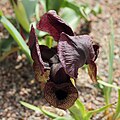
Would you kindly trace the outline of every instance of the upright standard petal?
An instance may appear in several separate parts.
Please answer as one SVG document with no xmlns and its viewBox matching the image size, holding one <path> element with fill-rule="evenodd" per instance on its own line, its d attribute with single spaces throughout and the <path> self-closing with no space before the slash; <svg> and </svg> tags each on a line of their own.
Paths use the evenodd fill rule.
<svg viewBox="0 0 120 120">
<path fill-rule="evenodd" d="M 38 24 L 37 25 L 37 29 L 41 30 L 42 31 L 48 32 L 52 37 L 53 35 L 53 37 L 57 42 L 59 40 L 60 36 L 61 33 L 64 32 L 68 34 L 69 35 L 73 36 L 74 34 L 71 28 L 58 16 L 54 10 L 51 10 L 49 11 L 42 16 Z"/>
<path fill-rule="evenodd" d="M 33 60 L 33 67 L 35 74 L 35 79 L 39 80 L 41 75 L 45 74 L 44 73 L 44 63 L 41 57 L 40 49 L 39 48 L 38 41 L 37 37 L 35 33 L 34 27 L 32 26 L 31 28 L 30 35 L 28 43 L 29 48 L 30 48 L 31 55 Z"/>
</svg>

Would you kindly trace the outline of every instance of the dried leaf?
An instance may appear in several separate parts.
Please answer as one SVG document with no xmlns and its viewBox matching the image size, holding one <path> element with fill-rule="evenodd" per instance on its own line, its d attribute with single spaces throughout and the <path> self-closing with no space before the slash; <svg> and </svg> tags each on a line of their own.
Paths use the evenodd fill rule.
<svg viewBox="0 0 120 120">
<path fill-rule="evenodd" d="M 93 62 L 90 63 L 92 64 L 88 64 L 88 73 L 92 81 L 95 83 L 97 82 L 97 68 L 95 63 Z"/>
</svg>

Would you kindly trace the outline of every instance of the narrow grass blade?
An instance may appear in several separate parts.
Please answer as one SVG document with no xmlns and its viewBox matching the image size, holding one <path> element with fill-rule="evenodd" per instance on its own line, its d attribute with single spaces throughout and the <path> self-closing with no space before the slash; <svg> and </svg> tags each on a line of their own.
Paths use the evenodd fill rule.
<svg viewBox="0 0 120 120">
<path fill-rule="evenodd" d="M 26 107 L 32 110 L 37 111 L 41 113 L 42 113 L 41 109 L 40 108 L 30 104 L 23 101 L 20 101 L 21 104 Z"/>
<path fill-rule="evenodd" d="M 111 33 L 111 35 L 109 43 L 109 72 L 108 83 L 112 84 L 113 82 L 113 66 L 114 52 L 114 38 L 115 40 L 114 35 L 114 31 L 113 24 L 113 20 L 111 17 L 110 21 Z M 109 104 L 111 93 L 111 88 L 107 88 L 107 86 L 104 90 L 105 100 L 107 104 Z"/>
<path fill-rule="evenodd" d="M 56 114 L 43 109 L 41 109 L 42 113 L 50 118 L 54 119 L 60 117 Z"/>
<path fill-rule="evenodd" d="M 98 84 L 99 83 L 107 87 L 112 88 L 119 89 L 120 91 L 120 87 L 118 86 L 113 85 L 100 80 L 98 80 Z"/>
<path fill-rule="evenodd" d="M 95 110 L 89 111 L 84 119 L 86 120 L 90 120 L 90 119 L 94 113 L 95 114 L 96 114 L 104 111 L 108 108 L 112 106 L 112 104 L 108 104 L 110 105 L 107 105 Z"/>
<path fill-rule="evenodd" d="M 5 18 L 6 17 L 2 15 L 2 12 L 0 15 L 0 20 L 1 22 L 11 35 L 20 47 L 22 51 L 26 54 L 30 61 L 32 61 L 30 53 L 30 51 L 27 45 L 20 34 L 14 26 L 12 25 L 10 21 Z"/>
<path fill-rule="evenodd" d="M 65 116 L 67 117 L 58 117 L 52 120 L 75 120 L 75 119 L 69 116 Z"/>
<path fill-rule="evenodd" d="M 39 107 L 37 107 L 31 104 L 27 103 L 23 101 L 20 101 L 21 104 L 26 107 L 32 110 L 37 111 L 41 113 L 42 113 L 50 118 L 54 119 L 58 117 L 59 117 L 59 116 L 55 114 L 45 110 Z"/>
<path fill-rule="evenodd" d="M 115 120 L 120 119 L 120 88 L 118 91 L 118 100 L 116 109 L 115 113 L 113 117 L 113 120 Z"/>
</svg>

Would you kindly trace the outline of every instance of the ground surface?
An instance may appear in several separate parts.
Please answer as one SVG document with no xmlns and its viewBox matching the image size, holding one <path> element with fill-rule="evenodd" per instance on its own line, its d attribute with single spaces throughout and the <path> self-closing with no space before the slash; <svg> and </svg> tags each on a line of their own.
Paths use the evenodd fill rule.
<svg viewBox="0 0 120 120">
<path fill-rule="evenodd" d="M 43 105 L 48 106 L 48 105 L 42 97 L 39 84 L 37 81 L 34 81 L 34 77 L 32 68 L 28 62 L 23 58 L 19 58 L 18 61 L 13 57 L 14 55 L 11 56 L 0 63 L 0 120 L 41 120 L 47 120 L 49 119 L 45 117 L 39 113 L 34 112 L 20 105 L 19 101 L 22 100 L 35 105 Z M 109 21 L 111 16 L 112 16 L 114 21 L 115 37 L 115 47 L 114 54 L 115 52 L 114 61 L 114 84 L 120 85 L 120 31 L 120 4 L 119 0 L 106 0 L 98 0 L 102 8 L 102 14 L 97 17 L 90 16 L 92 20 L 91 25 L 91 31 L 90 35 L 93 37 L 94 41 L 98 42 L 100 45 L 100 53 L 98 58 L 96 62 L 98 67 L 98 75 L 105 81 L 107 81 L 108 77 L 108 42 L 110 39 L 110 26 Z M 79 72 L 79 76 L 77 82 L 79 93 L 80 98 L 85 104 L 87 109 L 95 109 L 100 107 L 104 105 L 104 99 L 102 94 L 92 83 L 92 82 L 87 74 L 84 70 L 80 70 Z M 13 14 L 14 17 L 13 11 L 10 9 L 9 4 L 0 3 L 0 6 L 6 15 Z M 68 114 L 68 112 L 50 107 L 46 107 L 47 109 L 56 113 L 60 115 L 64 115 Z M 103 114 L 99 114 L 92 118 L 94 120 L 107 120 L 107 116 L 101 115 Z M 113 98 L 112 96 L 111 103 L 115 103 L 117 99 L 117 91 L 114 90 L 112 94 Z M 95 4 L 95 0 L 91 0 L 90 4 Z M 3 35 L 1 31 L 0 33 L 0 37 Z"/>
</svg>

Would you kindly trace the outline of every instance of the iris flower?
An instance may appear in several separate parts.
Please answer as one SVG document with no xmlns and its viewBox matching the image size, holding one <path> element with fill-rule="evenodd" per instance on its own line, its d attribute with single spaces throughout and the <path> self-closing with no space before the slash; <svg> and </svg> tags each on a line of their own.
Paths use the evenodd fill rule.
<svg viewBox="0 0 120 120">
<path fill-rule="evenodd" d="M 96 74 L 97 70 L 95 62 L 96 59 L 98 54 L 99 46 L 95 44 L 94 45 L 91 38 L 89 35 L 85 35 L 75 36 L 74 33 L 70 27 L 58 16 L 54 10 L 50 10 L 42 16 L 40 20 L 37 25 L 37 29 L 43 31 L 48 32 L 54 39 L 58 43 L 56 47 L 50 48 L 46 47 L 48 46 L 40 45 L 38 43 L 38 39 L 37 37 L 33 25 L 31 28 L 30 35 L 28 43 L 29 49 L 30 47 L 31 54 L 33 61 L 33 67 L 35 74 L 35 79 L 44 82 L 45 84 L 43 88 L 46 101 L 55 107 L 57 107 L 63 109 L 67 109 L 72 106 L 78 97 L 78 93 L 76 87 L 72 83 L 70 79 L 72 77 L 75 81 L 77 79 L 78 71 L 79 68 L 86 64 L 88 65 L 88 72 L 91 78 L 95 83 L 96 81 Z"/>
</svg>

